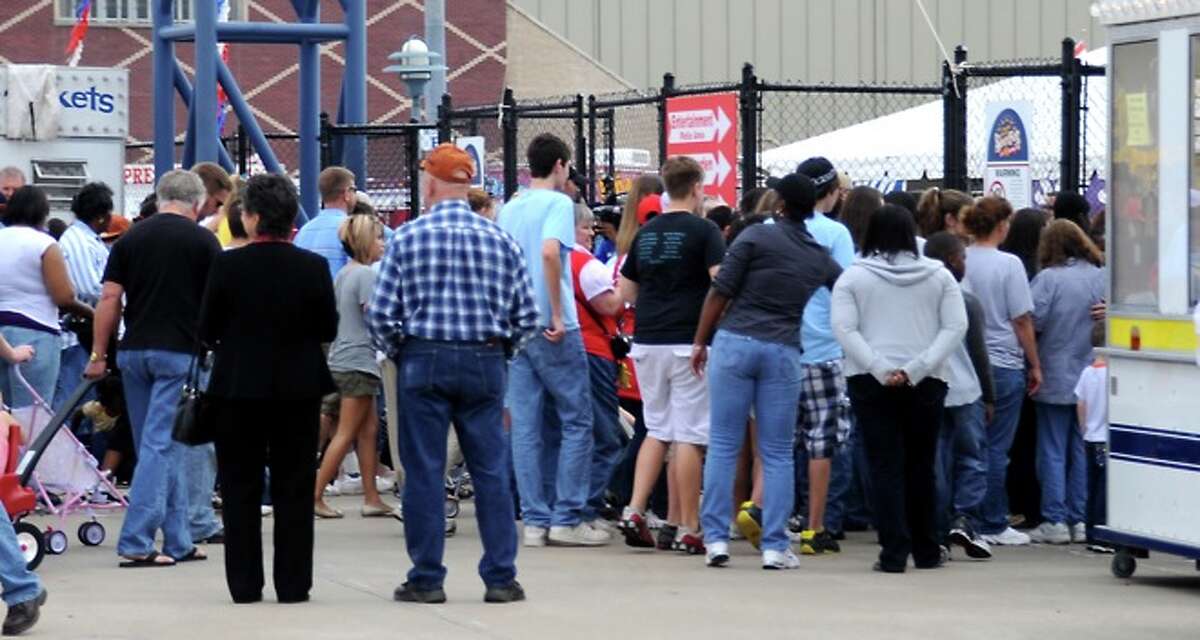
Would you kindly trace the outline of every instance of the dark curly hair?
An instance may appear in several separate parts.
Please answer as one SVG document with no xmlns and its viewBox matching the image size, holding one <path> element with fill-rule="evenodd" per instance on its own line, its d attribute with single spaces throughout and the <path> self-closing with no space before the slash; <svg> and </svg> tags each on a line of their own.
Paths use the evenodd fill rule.
<svg viewBox="0 0 1200 640">
<path fill-rule="evenodd" d="M 76 193 L 71 202 L 71 210 L 76 219 L 90 226 L 95 222 L 109 217 L 113 210 L 113 190 L 102 182 L 92 182 L 86 184 Z"/>
<path fill-rule="evenodd" d="M 49 201 L 44 191 L 36 186 L 28 185 L 17 189 L 8 199 L 0 222 L 7 226 L 26 226 L 38 229 L 43 227 L 49 215 Z"/>
</svg>

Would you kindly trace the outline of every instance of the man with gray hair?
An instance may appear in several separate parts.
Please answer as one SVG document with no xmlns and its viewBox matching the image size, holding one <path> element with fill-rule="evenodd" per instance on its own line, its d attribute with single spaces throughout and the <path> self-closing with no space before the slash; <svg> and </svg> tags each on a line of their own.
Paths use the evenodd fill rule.
<svg viewBox="0 0 1200 640">
<path fill-rule="evenodd" d="M 96 309 L 93 348 L 85 375 L 94 378 L 101 376 L 107 367 L 108 347 L 124 310 L 125 331 L 117 356 L 138 458 L 126 518 L 116 547 L 123 567 L 151 567 L 204 558 L 205 554 L 194 545 L 188 522 L 188 489 L 183 470 L 185 447 L 172 439 L 172 428 L 178 402 L 196 346 L 195 328 L 209 267 L 221 248 L 214 235 L 196 224 L 198 212 L 207 195 L 200 177 L 187 171 L 175 170 L 162 175 L 157 186 L 158 214 L 134 226 L 112 248 L 104 274 L 101 299 Z M 161 554 L 155 547 L 155 535 L 161 529 L 164 537 Z"/>
<path fill-rule="evenodd" d="M 0 202 L 6 202 L 12 195 L 15 191 L 26 184 L 26 176 L 22 170 L 14 166 L 7 166 L 0 169 Z"/>
</svg>

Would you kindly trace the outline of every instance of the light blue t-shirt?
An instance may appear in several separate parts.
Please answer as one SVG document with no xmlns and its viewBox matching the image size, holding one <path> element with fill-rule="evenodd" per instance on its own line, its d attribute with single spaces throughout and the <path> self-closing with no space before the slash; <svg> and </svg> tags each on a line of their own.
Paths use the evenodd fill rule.
<svg viewBox="0 0 1200 640">
<path fill-rule="evenodd" d="M 346 211 L 339 209 L 322 209 L 316 217 L 310 220 L 301 227 L 294 240 L 295 246 L 311 251 L 325 258 L 330 266 L 331 278 L 336 278 L 337 274 L 349 259 L 338 236 L 338 231 L 341 224 L 347 217 Z"/>
<path fill-rule="evenodd" d="M 801 323 L 802 364 L 817 364 L 842 359 L 843 352 L 832 331 L 830 316 L 831 310 L 831 291 L 823 287 L 816 290 L 806 304 Z M 844 269 L 850 266 L 855 256 L 853 242 L 847 227 L 817 211 L 805 223 L 807 230 L 817 243 L 829 250 L 833 259 Z"/>
<path fill-rule="evenodd" d="M 534 289 L 540 325 L 550 326 L 551 312 L 550 302 L 542 259 L 542 245 L 545 240 L 553 239 L 559 241 L 562 266 L 559 298 L 561 302 L 564 328 L 571 331 L 579 328 L 573 294 L 570 255 L 575 241 L 574 206 L 570 198 L 559 192 L 546 189 L 528 189 L 503 207 L 498 217 L 498 225 L 516 240 L 523 250 Z"/>
</svg>

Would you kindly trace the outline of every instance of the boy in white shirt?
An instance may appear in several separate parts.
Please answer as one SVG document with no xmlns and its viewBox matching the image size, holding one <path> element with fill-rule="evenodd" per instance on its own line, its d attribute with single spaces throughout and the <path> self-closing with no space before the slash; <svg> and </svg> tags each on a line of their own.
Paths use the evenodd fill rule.
<svg viewBox="0 0 1200 640">
<path fill-rule="evenodd" d="M 1097 543 L 1093 537 L 1094 526 L 1106 524 L 1106 471 L 1108 427 L 1107 364 L 1104 355 L 1096 354 L 1092 363 L 1084 369 L 1074 390 L 1077 400 L 1078 423 L 1087 451 L 1087 479 L 1086 538 L 1089 550 L 1102 553 L 1112 553 L 1112 549 Z M 1097 348 L 1105 345 L 1105 326 L 1103 320 L 1094 324 L 1092 332 L 1092 346 Z"/>
</svg>

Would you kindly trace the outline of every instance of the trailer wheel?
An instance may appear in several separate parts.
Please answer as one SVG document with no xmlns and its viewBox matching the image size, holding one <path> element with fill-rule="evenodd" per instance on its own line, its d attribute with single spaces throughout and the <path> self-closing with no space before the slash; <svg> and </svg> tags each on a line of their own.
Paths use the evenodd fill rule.
<svg viewBox="0 0 1200 640">
<path fill-rule="evenodd" d="M 1115 577 L 1124 579 L 1133 576 L 1136 570 L 1137 564 L 1136 560 L 1132 554 L 1127 550 L 1121 549 L 1114 555 L 1111 566 L 1112 573 Z"/>
<path fill-rule="evenodd" d="M 46 554 L 46 543 L 42 531 L 32 524 L 27 522 L 19 521 L 14 524 L 18 545 L 26 561 L 26 568 L 31 571 L 37 568 Z"/>
</svg>

